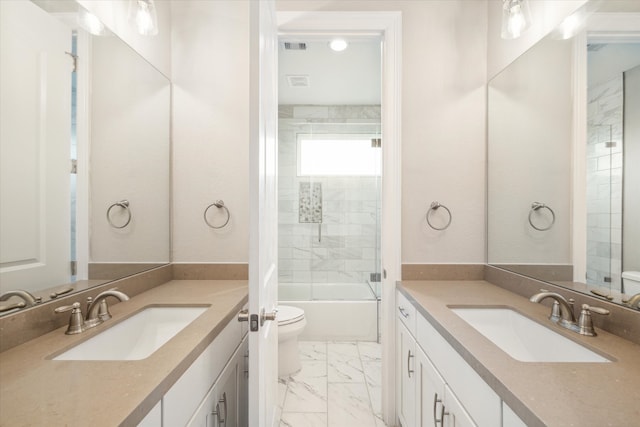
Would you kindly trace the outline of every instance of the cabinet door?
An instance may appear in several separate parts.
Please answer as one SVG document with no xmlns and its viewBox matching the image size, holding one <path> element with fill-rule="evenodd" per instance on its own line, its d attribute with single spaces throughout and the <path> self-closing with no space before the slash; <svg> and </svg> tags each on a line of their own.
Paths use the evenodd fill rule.
<svg viewBox="0 0 640 427">
<path fill-rule="evenodd" d="M 445 384 L 444 405 L 442 410 L 442 415 L 444 422 L 442 423 L 442 427 L 476 427 L 476 425 L 448 386 Z"/>
<path fill-rule="evenodd" d="M 220 376 L 208 393 L 187 425 L 190 427 L 237 427 L 238 413 L 238 376 L 239 366 L 237 357 L 233 357 Z"/>
<path fill-rule="evenodd" d="M 400 371 L 398 374 L 399 382 L 399 397 L 398 408 L 400 422 L 403 427 L 415 427 L 416 387 L 415 360 L 416 345 L 415 341 L 405 326 L 398 320 L 397 325 L 398 332 L 397 337 L 397 357 L 399 361 Z"/>
<path fill-rule="evenodd" d="M 416 383 L 416 396 L 417 400 L 416 411 L 416 425 L 420 427 L 436 427 L 441 425 L 435 421 L 441 416 L 440 413 L 443 403 L 444 398 L 445 382 L 426 355 L 419 347 L 416 347 L 416 363 L 415 367 Z"/>
<path fill-rule="evenodd" d="M 245 337 L 237 355 L 239 368 L 238 375 L 238 427 L 248 427 L 248 377 L 249 373 L 248 369 L 249 365 L 248 354 L 248 341 L 245 335 Z"/>
</svg>

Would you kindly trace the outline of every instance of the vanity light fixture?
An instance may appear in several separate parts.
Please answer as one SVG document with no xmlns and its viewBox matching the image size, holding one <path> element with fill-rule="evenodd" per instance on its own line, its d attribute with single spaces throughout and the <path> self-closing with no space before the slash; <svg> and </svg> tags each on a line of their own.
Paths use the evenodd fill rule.
<svg viewBox="0 0 640 427">
<path fill-rule="evenodd" d="M 571 38 L 575 36 L 581 29 L 584 21 L 578 12 L 571 15 L 564 19 L 559 28 L 560 33 L 560 37 L 563 41 Z"/>
<path fill-rule="evenodd" d="M 158 34 L 158 25 L 156 9 L 154 2 L 154 0 L 129 0 L 129 9 L 128 14 L 129 20 L 139 34 L 145 36 L 152 36 Z"/>
<path fill-rule="evenodd" d="M 531 24 L 531 17 L 527 0 L 503 0 L 502 15 L 502 24 L 501 37 L 504 39 L 514 39 L 519 38 L 522 34 Z"/>
<path fill-rule="evenodd" d="M 341 52 L 348 48 L 348 42 L 345 40 L 341 38 L 337 38 L 335 39 L 334 39 L 329 42 L 329 46 L 333 51 L 337 52 Z"/>
<path fill-rule="evenodd" d="M 77 20 L 78 25 L 82 28 L 88 32 L 93 35 L 98 36 L 106 35 L 107 32 L 104 24 L 93 14 L 85 9 L 80 7 L 78 11 Z"/>
</svg>

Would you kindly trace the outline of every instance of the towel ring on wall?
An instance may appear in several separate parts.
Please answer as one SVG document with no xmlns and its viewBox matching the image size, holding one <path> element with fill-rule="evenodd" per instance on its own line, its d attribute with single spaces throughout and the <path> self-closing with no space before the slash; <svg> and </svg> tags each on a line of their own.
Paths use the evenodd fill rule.
<svg viewBox="0 0 640 427">
<path fill-rule="evenodd" d="M 450 210 L 445 206 L 441 204 L 437 201 L 432 202 L 428 211 L 425 216 L 428 224 L 432 229 L 440 231 L 444 230 L 448 228 L 452 221 L 452 215 Z M 435 227 L 430 221 L 430 215 L 432 211 L 436 211 L 440 207 L 447 211 L 449 218 L 447 223 L 442 227 Z"/>
<path fill-rule="evenodd" d="M 208 206 L 207 207 L 204 212 L 204 220 L 206 224 L 210 227 L 214 229 L 219 229 L 224 227 L 229 223 L 230 217 L 230 213 L 228 209 L 225 205 L 223 201 L 224 200 L 216 200 L 216 201 Z M 221 225 L 217 226 L 212 225 L 208 220 L 207 217 L 207 213 L 211 207 L 213 207 L 214 206 L 220 209 L 224 209 L 226 213 L 226 218 L 225 222 Z"/>
<path fill-rule="evenodd" d="M 107 211 L 106 216 L 108 222 L 110 226 L 117 229 L 121 229 L 126 227 L 130 222 L 132 218 L 132 214 L 129 206 L 130 204 L 129 200 L 123 199 L 125 200 L 118 201 L 110 205 Z M 122 225 L 117 225 L 112 221 L 111 216 L 111 212 L 114 207 L 119 207 L 125 210 L 127 214 L 127 218 L 126 222 Z"/>
<path fill-rule="evenodd" d="M 546 231 L 552 228 L 556 220 L 555 213 L 550 207 L 543 203 L 539 202 L 533 202 L 528 217 L 529 224 L 535 229 L 539 231 Z M 533 213 L 541 209 L 547 209 L 551 213 L 552 219 L 551 223 L 546 227 L 538 227 L 533 223 L 532 218 Z"/>
</svg>

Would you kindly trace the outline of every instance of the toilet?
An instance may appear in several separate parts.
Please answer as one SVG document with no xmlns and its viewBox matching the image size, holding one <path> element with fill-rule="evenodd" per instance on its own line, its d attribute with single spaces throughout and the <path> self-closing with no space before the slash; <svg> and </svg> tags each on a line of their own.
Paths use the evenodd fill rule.
<svg viewBox="0 0 640 427">
<path fill-rule="evenodd" d="M 306 326 L 306 322 L 304 310 L 293 306 L 280 305 L 278 308 L 278 374 L 280 378 L 298 372 L 301 368 L 298 344 L 298 337 Z"/>
<path fill-rule="evenodd" d="M 622 273 L 623 284 L 624 288 L 624 293 L 629 296 L 632 296 L 636 294 L 640 293 L 640 271 L 627 271 Z"/>
</svg>

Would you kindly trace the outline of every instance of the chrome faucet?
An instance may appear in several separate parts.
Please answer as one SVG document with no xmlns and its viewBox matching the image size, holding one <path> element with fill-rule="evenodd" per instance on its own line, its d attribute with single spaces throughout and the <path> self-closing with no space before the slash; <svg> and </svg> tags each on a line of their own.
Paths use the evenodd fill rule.
<svg viewBox="0 0 640 427">
<path fill-rule="evenodd" d="M 591 313 L 595 313 L 603 315 L 608 315 L 610 311 L 602 308 L 590 306 L 583 303 L 579 320 L 577 322 L 573 309 L 573 299 L 568 300 L 559 294 L 545 290 L 541 290 L 541 292 L 533 295 L 530 299 L 531 302 L 539 303 L 545 299 L 552 298 L 554 301 L 551 314 L 549 317 L 551 321 L 565 328 L 580 334 L 588 336 L 597 336 L 591 318 Z"/>
<path fill-rule="evenodd" d="M 622 302 L 632 308 L 636 309 L 640 309 L 640 293 L 638 293 L 628 298 L 630 299 L 623 299 Z"/>
<path fill-rule="evenodd" d="M 111 296 L 123 301 L 129 300 L 128 296 L 114 288 L 109 290 L 104 291 L 97 295 L 95 299 L 88 298 L 89 303 L 87 310 L 86 318 L 83 318 L 82 311 L 79 301 L 67 306 L 58 307 L 53 311 L 56 313 L 62 313 L 71 311 L 68 327 L 65 333 L 69 335 L 81 333 L 87 329 L 94 327 L 111 318 L 106 301 L 107 297 Z"/>
<path fill-rule="evenodd" d="M 41 297 L 36 297 L 29 292 L 22 290 L 12 290 L 14 291 L 9 291 L 5 293 L 0 296 L 0 301 L 6 301 L 10 298 L 14 296 L 19 297 L 24 300 L 24 307 L 30 307 L 35 305 L 41 303 L 42 299 Z"/>
<path fill-rule="evenodd" d="M 93 327 L 111 318 L 112 317 L 108 309 L 108 306 L 106 300 L 107 297 L 114 297 L 121 301 L 128 301 L 129 297 L 124 293 L 114 288 L 109 290 L 104 291 L 97 295 L 94 300 L 89 300 L 88 304 L 86 317 L 84 323 L 85 329 Z"/>
<path fill-rule="evenodd" d="M 565 327 L 576 324 L 576 319 L 573 310 L 573 301 L 565 299 L 562 295 L 544 290 L 541 290 L 541 292 L 533 295 L 530 299 L 531 302 L 539 303 L 548 298 L 552 298 L 554 301 L 550 318 L 554 323 L 559 323 Z"/>
</svg>

